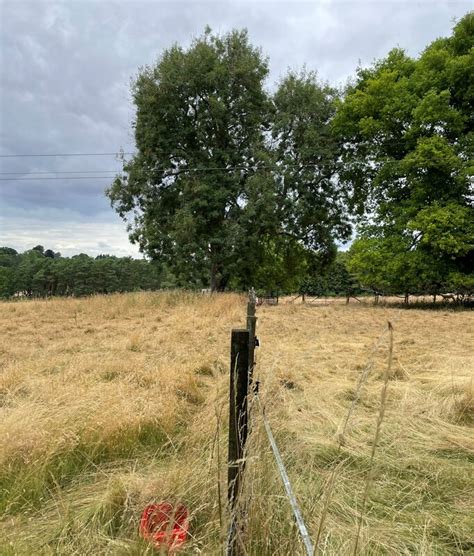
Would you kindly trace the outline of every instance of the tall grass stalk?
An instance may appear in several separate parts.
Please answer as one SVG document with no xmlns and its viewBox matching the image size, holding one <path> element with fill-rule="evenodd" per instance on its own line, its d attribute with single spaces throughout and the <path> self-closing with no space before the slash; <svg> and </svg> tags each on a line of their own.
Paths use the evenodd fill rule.
<svg viewBox="0 0 474 556">
<path fill-rule="evenodd" d="M 345 435 L 349 421 L 353 414 L 359 401 L 362 389 L 365 384 L 374 365 L 374 361 L 375 355 L 378 349 L 390 328 L 386 328 L 379 336 L 375 342 L 369 355 L 369 358 L 359 377 L 351 404 L 347 412 L 340 428 L 340 432 L 337 434 L 338 446 L 335 457 L 337 458 L 340 454 L 342 447 L 345 442 Z M 332 469 L 329 480 L 323 490 L 323 498 L 324 500 L 317 531 L 315 546 L 317 552 L 319 549 L 319 544 L 330 504 L 337 476 L 345 461 L 341 462 Z"/>
<path fill-rule="evenodd" d="M 387 333 L 390 333 L 391 327 L 382 332 L 376 341 L 372 349 L 367 363 L 359 377 L 354 394 L 352 402 L 343 422 L 341 429 L 338 435 L 339 445 L 344 443 L 347 427 L 359 400 L 362 389 L 365 384 L 374 365 L 374 358 L 377 351 Z M 396 322 L 400 315 L 400 313 L 393 321 Z"/>
<path fill-rule="evenodd" d="M 362 500 L 362 504 L 353 549 L 353 555 L 355 556 L 357 552 L 361 529 L 367 501 L 373 478 L 374 464 L 374 460 L 377 447 L 379 441 L 382 423 L 384 418 L 387 400 L 387 395 L 389 380 L 391 373 L 393 357 L 393 325 L 388 321 L 389 342 L 388 361 L 383 380 L 384 380 L 381 392 L 379 413 L 377 419 L 375 433 L 372 446 L 369 465 L 369 469 L 366 481 Z"/>
</svg>

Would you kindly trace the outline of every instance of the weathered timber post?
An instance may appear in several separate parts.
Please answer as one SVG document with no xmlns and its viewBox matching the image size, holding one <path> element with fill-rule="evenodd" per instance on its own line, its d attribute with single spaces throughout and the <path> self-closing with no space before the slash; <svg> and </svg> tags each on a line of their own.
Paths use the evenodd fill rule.
<svg viewBox="0 0 474 556">
<path fill-rule="evenodd" d="M 245 464 L 245 448 L 248 432 L 248 422 L 249 418 L 248 405 L 248 398 L 255 362 L 255 348 L 258 344 L 256 336 L 256 325 L 257 317 L 255 316 L 257 300 L 255 290 L 251 288 L 248 296 L 246 329 L 233 329 L 231 337 L 230 387 L 229 392 L 229 429 L 228 462 L 228 497 L 231 516 L 227 539 L 226 556 L 240 556 L 241 552 L 238 535 L 242 530 L 238 517 L 242 518 L 242 510 L 238 505 L 238 500 L 241 490 L 241 486 Z"/>
<path fill-rule="evenodd" d="M 249 386 L 252 382 L 253 378 L 253 371 L 255 363 L 255 359 L 256 335 L 256 325 L 257 317 L 255 316 L 256 308 L 256 299 L 255 290 L 252 288 L 249 292 L 249 298 L 247 306 L 247 328 L 249 332 L 249 357 L 248 361 L 249 371 Z"/>
<path fill-rule="evenodd" d="M 237 522 L 235 512 L 236 505 L 240 490 L 244 466 L 244 450 L 247 437 L 248 415 L 247 401 L 249 378 L 249 331 L 245 329 L 233 329 L 231 335 L 230 399 L 229 410 L 228 466 L 228 497 L 231 514 L 231 524 L 226 553 L 232 556 L 239 555 L 237 541 Z"/>
</svg>

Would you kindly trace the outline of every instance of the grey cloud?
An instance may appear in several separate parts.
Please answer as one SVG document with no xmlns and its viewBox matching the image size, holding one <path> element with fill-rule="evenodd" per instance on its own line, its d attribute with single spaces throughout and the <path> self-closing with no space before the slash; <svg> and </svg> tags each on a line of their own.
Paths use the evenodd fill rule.
<svg viewBox="0 0 474 556">
<path fill-rule="evenodd" d="M 23 251 L 39 244 L 68 256 L 83 252 L 87 253 L 93 256 L 105 253 L 111 253 L 121 256 L 141 257 L 137 247 L 130 244 L 125 233 L 123 224 L 109 211 L 98 212 L 92 217 L 85 215 L 78 215 L 75 211 L 68 208 L 47 208 L 41 207 L 41 209 L 14 209 L 7 215 L 0 214 L 0 228 L 2 232 L 2 244 L 12 247 L 19 251 Z"/>
</svg>

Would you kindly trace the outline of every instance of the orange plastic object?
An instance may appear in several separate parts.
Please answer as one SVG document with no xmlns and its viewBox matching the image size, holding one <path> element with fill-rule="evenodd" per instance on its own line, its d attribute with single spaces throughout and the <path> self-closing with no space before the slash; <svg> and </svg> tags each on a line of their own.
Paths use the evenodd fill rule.
<svg viewBox="0 0 474 556">
<path fill-rule="evenodd" d="M 173 550 L 180 548 L 187 540 L 189 528 L 189 513 L 187 509 L 184 505 L 180 504 L 175 507 L 170 503 L 166 502 L 162 502 L 158 504 L 151 504 L 145 507 L 140 522 L 140 532 L 142 536 L 157 548 L 161 548 L 168 547 L 168 549 Z"/>
</svg>

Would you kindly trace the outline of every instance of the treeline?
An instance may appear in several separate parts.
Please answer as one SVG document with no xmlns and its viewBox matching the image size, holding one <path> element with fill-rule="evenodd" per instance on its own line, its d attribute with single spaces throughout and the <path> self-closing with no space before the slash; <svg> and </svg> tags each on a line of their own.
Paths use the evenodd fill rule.
<svg viewBox="0 0 474 556">
<path fill-rule="evenodd" d="M 20 254 L 10 247 L 0 247 L 0 298 L 26 297 L 73 296 L 77 297 L 90 295 L 184 287 L 196 290 L 206 287 L 205 282 L 198 280 L 191 284 L 185 283 L 164 265 L 157 262 L 102 254 L 94 258 L 82 253 L 69 258 L 39 245 Z M 360 238 L 348 252 L 338 252 L 332 260 L 311 268 L 304 268 L 297 277 L 288 274 L 282 266 L 262 267 L 263 272 L 256 284 L 258 296 L 298 294 L 319 297 L 354 297 L 371 294 L 376 296 L 391 295 L 431 295 L 461 301 L 469 299 L 474 293 L 473 276 L 468 274 L 446 273 L 447 279 L 434 282 L 426 282 L 426 274 L 408 269 L 398 274 L 405 282 L 395 281 L 396 274 L 392 275 L 392 282 L 384 276 L 388 265 L 397 263 L 393 259 L 377 265 L 369 257 L 360 257 Z M 366 272 L 367 265 L 372 275 Z"/>
<path fill-rule="evenodd" d="M 0 247 L 0 298 L 24 297 L 77 296 L 182 287 L 199 290 L 207 285 L 198 279 L 193 284 L 185 283 L 156 261 L 141 260 L 102 254 L 94 258 L 82 253 L 69 258 L 62 257 L 60 253 L 38 246 L 21 253 L 10 247 Z M 338 253 L 337 257 L 321 271 L 315 272 L 311 276 L 308 270 L 299 276 L 299 281 L 285 281 L 286 273 L 279 267 L 267 268 L 268 274 L 257 283 L 257 288 L 260 295 L 275 293 L 282 295 L 291 294 L 298 290 L 302 293 L 317 296 L 342 296 L 359 294 L 363 292 L 354 276 L 347 270 L 347 253 Z"/>
<path fill-rule="evenodd" d="M 0 298 L 24 297 L 77 296 L 182 287 L 198 290 L 207 285 L 199 280 L 192 284 L 186 284 L 157 261 L 141 260 L 102 254 L 94 258 L 82 253 L 69 258 L 37 244 L 34 248 L 21 253 L 10 247 L 0 247 Z M 314 268 L 312 273 L 307 270 L 299 275 L 299 281 L 285 281 L 286 274 L 281 267 L 263 268 L 267 272 L 256 285 L 260 295 L 278 294 L 283 295 L 298 292 L 315 296 L 344 296 L 364 293 L 354 275 L 347 268 L 348 254 L 339 252 L 332 262 L 318 271 Z"/>
<path fill-rule="evenodd" d="M 101 293 L 127 292 L 138 290 L 154 290 L 167 285 L 167 274 L 158 264 L 144 260 L 139 260 L 126 257 L 121 258 L 107 255 L 100 255 L 94 258 L 82 253 L 69 259 L 41 246 L 37 246 L 21 254 L 9 247 L 0 247 L 0 297 L 5 298 L 15 297 L 82 296 Z"/>
</svg>

